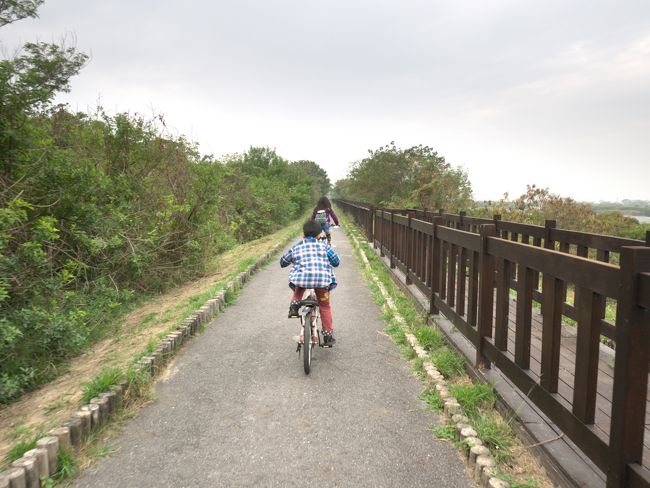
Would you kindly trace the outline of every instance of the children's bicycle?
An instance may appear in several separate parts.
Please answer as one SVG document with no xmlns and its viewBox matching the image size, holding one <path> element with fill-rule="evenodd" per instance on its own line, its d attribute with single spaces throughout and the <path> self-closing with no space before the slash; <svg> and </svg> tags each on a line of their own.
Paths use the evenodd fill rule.
<svg viewBox="0 0 650 488">
<path fill-rule="evenodd" d="M 303 362 L 305 374 L 310 374 L 312 355 L 315 346 L 324 347 L 331 347 L 324 344 L 323 340 L 322 327 L 317 297 L 313 290 L 309 290 L 307 298 L 298 302 L 299 316 L 301 323 L 300 335 L 296 337 L 297 343 L 297 350 L 299 357 L 302 349 Z"/>
</svg>

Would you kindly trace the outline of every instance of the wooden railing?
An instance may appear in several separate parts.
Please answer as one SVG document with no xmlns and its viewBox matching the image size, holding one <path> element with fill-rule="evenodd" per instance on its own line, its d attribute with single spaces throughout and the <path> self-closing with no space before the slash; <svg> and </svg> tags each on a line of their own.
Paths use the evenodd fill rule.
<svg viewBox="0 0 650 488">
<path fill-rule="evenodd" d="M 368 239 L 390 263 L 404 273 L 407 281 L 429 297 L 430 313 L 442 312 L 476 348 L 476 366 L 486 367 L 493 363 L 607 475 L 607 487 L 650 486 L 650 472 L 642 464 L 643 459 L 650 337 L 650 246 L 650 235 L 646 242 L 558 229 L 549 220 L 544 227 L 503 221 L 407 209 L 377 209 L 364 203 L 336 200 L 337 204 L 364 228 Z M 594 429 L 598 389 L 598 363 L 601 334 L 615 345 L 614 379 L 609 429 Z M 566 388 L 567 378 L 560 379 L 560 347 L 563 316 L 573 319 L 577 325 L 572 393 L 561 395 L 558 388 Z M 541 351 L 531 366 L 531 334 L 534 300 L 540 303 L 542 318 Z M 616 303 L 616 316 L 614 324 L 604 319 L 607 299 Z M 511 317 L 511 289 L 516 292 L 515 316 Z M 567 288 L 574 290 L 573 303 L 567 303 Z M 610 263 L 613 253 L 618 257 Z M 514 321 L 514 330 L 508 327 Z"/>
</svg>

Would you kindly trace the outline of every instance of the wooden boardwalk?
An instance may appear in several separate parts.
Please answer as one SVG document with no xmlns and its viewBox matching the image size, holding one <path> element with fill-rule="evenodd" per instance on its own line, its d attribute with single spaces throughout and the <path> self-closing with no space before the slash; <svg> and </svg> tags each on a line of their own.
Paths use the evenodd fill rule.
<svg viewBox="0 0 650 488">
<path fill-rule="evenodd" d="M 614 350 L 601 343 L 599 354 L 596 413 L 593 429 L 603 440 L 607 440 L 609 436 L 613 396 Z M 562 323 L 560 366 L 558 393 L 567 407 L 570 411 L 573 400 L 575 378 L 576 346 L 577 331 L 575 327 Z M 541 367 L 541 358 L 542 316 L 539 309 L 533 307 L 532 333 L 531 338 L 531 357 L 529 374 L 539 383 Z M 516 298 L 511 298 L 509 320 L 508 353 L 512 355 L 514 351 L 515 322 L 512 318 L 516 316 Z M 646 409 L 646 416 L 644 442 L 644 466 L 650 467 L 650 407 Z M 647 408 L 650 401 L 650 392 L 648 393 L 646 403 Z"/>
<path fill-rule="evenodd" d="M 494 384 L 498 395 L 524 426 L 525 434 L 531 437 L 531 443 L 549 448 L 543 455 L 560 468 L 561 475 L 570 479 L 576 486 L 594 488 L 605 487 L 605 474 L 601 471 L 530 401 L 526 400 L 524 392 L 520 392 L 510 381 L 496 369 L 485 371 L 485 378 Z M 595 420 L 593 431 L 606 442 L 609 436 L 613 392 L 614 350 L 601 343 L 598 370 L 598 394 Z M 562 326 L 558 396 L 570 412 L 572 406 L 574 389 L 577 329 L 563 321 Z M 540 310 L 534 306 L 532 313 L 531 351 L 529 375 L 539 384 L 541 371 L 542 315 Z M 471 362 L 474 358 L 475 348 L 442 314 L 437 322 L 455 345 Z M 428 310 L 428 298 L 415 286 L 407 286 L 404 273 L 400 262 L 392 271 L 400 286 L 417 300 L 423 311 Z M 517 297 L 510 296 L 508 328 L 508 356 L 514 361 Z M 644 466 L 650 467 L 650 408 L 647 408 L 644 442 Z M 388 256 L 381 259 L 388 268 L 390 264 Z M 466 295 L 464 310 L 469 310 L 469 299 Z M 493 316 L 496 322 L 496 305 Z M 650 402 L 650 392 L 646 401 Z M 468 320 L 466 313 L 462 318 Z"/>
</svg>

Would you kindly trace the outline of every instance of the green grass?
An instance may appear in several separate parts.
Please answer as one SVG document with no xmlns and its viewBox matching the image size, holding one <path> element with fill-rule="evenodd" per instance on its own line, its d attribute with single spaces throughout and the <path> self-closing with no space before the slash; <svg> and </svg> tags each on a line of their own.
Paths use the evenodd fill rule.
<svg viewBox="0 0 650 488">
<path fill-rule="evenodd" d="M 464 373 L 464 359 L 446 346 L 443 346 L 432 353 L 432 362 L 445 378 L 452 379 Z"/>
<path fill-rule="evenodd" d="M 433 428 L 434 434 L 440 439 L 444 439 L 453 441 L 455 440 L 456 430 L 455 426 L 451 425 L 443 425 L 441 426 L 437 426 Z"/>
<path fill-rule="evenodd" d="M 75 477 L 79 471 L 79 464 L 77 459 L 72 452 L 67 449 L 60 449 L 58 455 L 58 467 L 57 472 L 52 475 L 45 483 L 44 488 L 50 488 L 61 485 L 62 483 Z"/>
<path fill-rule="evenodd" d="M 479 437 L 490 450 L 497 464 L 506 463 L 512 461 L 512 455 L 510 449 L 513 443 L 514 435 L 510 426 L 502 420 L 485 415 L 480 415 L 474 419 L 473 425 Z"/>
<path fill-rule="evenodd" d="M 84 404 L 88 403 L 91 399 L 97 397 L 100 393 L 109 391 L 110 387 L 119 384 L 124 379 L 124 375 L 121 369 L 113 367 L 115 368 L 108 368 L 103 370 L 92 380 L 90 382 L 82 383 L 82 403 Z"/>
<path fill-rule="evenodd" d="M 388 326 L 384 329 L 387 334 L 391 337 L 396 344 L 401 345 L 406 345 L 407 343 L 405 332 L 401 326 L 397 322 L 391 321 Z"/>
<path fill-rule="evenodd" d="M 495 396 L 492 386 L 484 383 L 474 383 L 466 385 L 450 385 L 450 392 L 458 401 L 462 408 L 465 415 L 472 419 L 477 417 L 481 411 L 488 410 L 494 407 L 495 401 Z"/>
<path fill-rule="evenodd" d="M 538 486 L 536 481 L 531 478 L 527 478 L 522 480 L 516 478 L 512 475 L 507 473 L 502 473 L 497 471 L 496 477 L 505 481 L 509 484 L 510 488 L 535 488 Z"/>
<path fill-rule="evenodd" d="M 26 437 L 31 435 L 32 434 L 32 430 L 28 427 L 24 425 L 17 425 L 19 426 L 12 427 L 9 432 L 12 439 L 18 439 Z"/>
<path fill-rule="evenodd" d="M 419 343 L 425 350 L 429 351 L 433 351 L 438 349 L 445 345 L 445 341 L 441 333 L 432 327 L 426 326 L 422 326 L 414 328 L 413 332 Z"/>
<path fill-rule="evenodd" d="M 44 433 L 39 432 L 30 439 L 21 441 L 12 446 L 5 459 L 5 462 L 7 465 L 16 460 L 21 458 L 26 452 L 35 448 L 37 442 L 40 438 L 44 437 Z"/>
<path fill-rule="evenodd" d="M 412 361 L 412 369 L 418 376 L 421 380 L 424 380 L 426 376 L 425 372 L 423 370 L 423 366 L 425 359 L 419 357 L 415 357 Z"/>
<path fill-rule="evenodd" d="M 424 400 L 429 407 L 433 410 L 438 413 L 443 413 L 443 403 L 442 399 L 437 391 L 433 389 L 425 389 L 420 395 L 420 399 Z"/>
<path fill-rule="evenodd" d="M 88 451 L 88 456 L 93 458 L 104 457 L 109 455 L 117 451 L 115 447 L 109 444 L 104 445 L 96 447 Z"/>
</svg>

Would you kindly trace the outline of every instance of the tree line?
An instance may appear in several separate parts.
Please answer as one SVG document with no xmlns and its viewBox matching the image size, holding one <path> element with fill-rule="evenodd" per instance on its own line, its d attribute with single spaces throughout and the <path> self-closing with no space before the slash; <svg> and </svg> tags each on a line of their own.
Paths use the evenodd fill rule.
<svg viewBox="0 0 650 488">
<path fill-rule="evenodd" d="M 468 173 L 461 168 L 452 166 L 431 147 L 420 145 L 404 149 L 392 142 L 375 150 L 369 150 L 367 157 L 352 163 L 347 176 L 335 183 L 334 194 L 341 198 L 366 202 L 378 207 L 391 208 L 417 208 L 435 211 L 442 209 L 451 213 L 465 211 L 470 215 L 490 218 L 498 213 L 503 220 L 542 225 L 546 219 L 555 219 L 559 228 L 611 235 L 643 240 L 650 225 L 640 223 L 635 219 L 624 216 L 618 209 L 595 208 L 591 204 L 579 202 L 553 193 L 547 188 L 528 185 L 526 191 L 518 197 L 510 198 L 506 193 L 503 198 L 496 201 L 477 201 L 472 198 L 472 189 Z"/>
<path fill-rule="evenodd" d="M 288 161 L 268 147 L 251 147 L 247 152 L 218 159 L 200 154 L 196 146 L 183 137 L 169 135 L 162 117 L 148 119 L 126 113 L 109 116 L 100 109 L 94 114 L 75 113 L 53 102 L 55 94 L 69 90 L 69 80 L 82 69 L 87 57 L 70 47 L 44 43 L 27 43 L 15 57 L 0 60 L 0 405 L 56 376 L 62 363 L 105 335 L 110 322 L 137 298 L 167 289 L 203 271 L 214 256 L 238 243 L 264 236 L 303 214 L 331 186 L 326 172 L 313 161 Z M 34 15 L 41 0 L 11 1 L 0 4 L 0 26 Z"/>
</svg>

